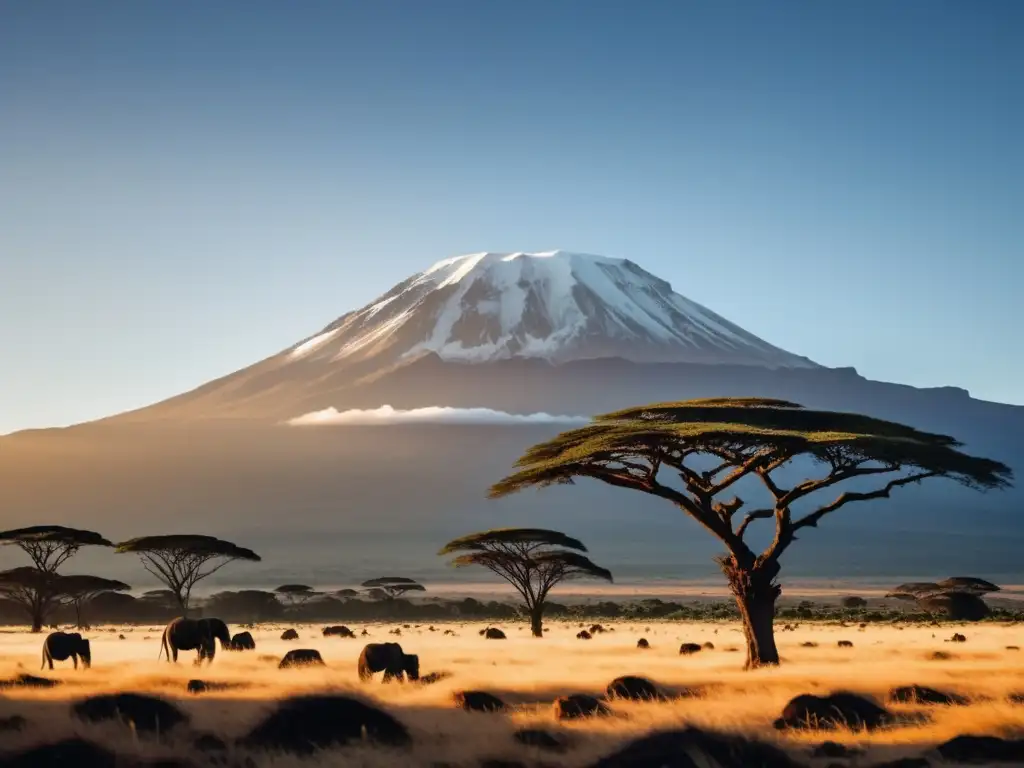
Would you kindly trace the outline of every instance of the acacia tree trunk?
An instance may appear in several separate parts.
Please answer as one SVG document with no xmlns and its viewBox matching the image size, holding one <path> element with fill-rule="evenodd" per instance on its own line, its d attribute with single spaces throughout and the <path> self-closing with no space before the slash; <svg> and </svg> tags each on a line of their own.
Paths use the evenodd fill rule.
<svg viewBox="0 0 1024 768">
<path fill-rule="evenodd" d="M 775 642 L 773 624 L 776 602 L 781 593 L 781 586 L 774 581 L 780 569 L 777 563 L 754 563 L 745 567 L 731 557 L 723 560 L 721 564 L 737 603 L 747 643 L 747 658 L 745 669 L 751 669 L 779 664 L 778 650 Z"/>
<path fill-rule="evenodd" d="M 531 632 L 534 637 L 543 638 L 543 603 L 539 603 L 539 604 L 532 606 L 530 610 Z"/>
</svg>

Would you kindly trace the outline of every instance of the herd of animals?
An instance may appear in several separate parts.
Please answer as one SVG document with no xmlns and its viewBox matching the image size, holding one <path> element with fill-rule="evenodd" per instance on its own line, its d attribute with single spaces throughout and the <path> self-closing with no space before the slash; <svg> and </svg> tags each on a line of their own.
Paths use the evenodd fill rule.
<svg viewBox="0 0 1024 768">
<path fill-rule="evenodd" d="M 214 617 L 193 619 L 179 617 L 171 621 L 163 631 L 158 659 L 165 657 L 170 662 L 178 662 L 179 651 L 197 651 L 196 664 L 211 663 L 215 658 L 218 640 L 223 649 L 231 651 L 255 650 L 255 640 L 247 630 L 233 635 L 224 621 Z M 369 643 L 363 648 L 358 661 L 358 675 L 363 682 L 370 680 L 375 673 L 383 672 L 383 682 L 397 681 L 419 680 L 419 657 L 414 654 L 406 654 L 399 643 Z M 42 668 L 54 669 L 54 662 L 71 660 L 76 670 L 80 659 L 85 669 L 92 663 L 90 641 L 77 632 L 69 633 L 57 631 L 49 634 L 43 642 Z M 324 663 L 316 649 L 295 649 L 288 652 L 279 664 L 281 668 Z M 324 627 L 323 635 L 355 638 L 355 633 L 346 626 Z M 284 639 L 297 639 L 298 635 L 292 629 L 282 635 Z"/>
</svg>

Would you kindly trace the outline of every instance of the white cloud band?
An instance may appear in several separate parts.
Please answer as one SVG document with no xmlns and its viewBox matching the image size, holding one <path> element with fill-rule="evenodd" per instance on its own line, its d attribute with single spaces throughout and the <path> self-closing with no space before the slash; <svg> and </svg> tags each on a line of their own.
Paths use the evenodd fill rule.
<svg viewBox="0 0 1024 768">
<path fill-rule="evenodd" d="M 374 425 L 432 423 L 490 424 L 589 424 L 590 418 L 579 416 L 555 415 L 544 413 L 516 414 L 485 408 L 468 408 L 433 406 L 406 410 L 395 409 L 388 404 L 375 409 L 356 409 L 340 411 L 332 407 L 327 409 L 310 413 L 291 419 L 287 423 L 294 426 L 343 425 Z"/>
</svg>

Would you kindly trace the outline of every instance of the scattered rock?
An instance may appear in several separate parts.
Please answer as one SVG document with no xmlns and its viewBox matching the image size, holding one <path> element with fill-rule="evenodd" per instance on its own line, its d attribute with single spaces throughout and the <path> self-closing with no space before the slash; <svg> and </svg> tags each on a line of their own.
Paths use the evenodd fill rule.
<svg viewBox="0 0 1024 768">
<path fill-rule="evenodd" d="M 498 697 L 483 691 L 461 691 L 453 694 L 455 705 L 467 711 L 480 712 L 493 712 L 505 710 L 506 704 Z"/>
<path fill-rule="evenodd" d="M 805 642 L 801 643 L 801 647 L 808 648 L 817 648 L 819 643 L 810 641 Z"/>
<path fill-rule="evenodd" d="M 703 643 L 702 648 L 705 650 L 714 650 L 715 648 L 714 644 L 712 642 L 708 641 L 708 642 Z"/>
<path fill-rule="evenodd" d="M 246 683 L 211 681 L 206 681 L 198 679 L 188 681 L 187 688 L 188 693 L 196 695 L 210 692 L 237 689 L 247 687 Z"/>
<path fill-rule="evenodd" d="M 554 703 L 554 711 L 556 719 L 563 720 L 569 720 L 592 716 L 601 716 L 610 714 L 608 707 L 597 698 L 586 694 L 572 694 L 557 698 Z"/>
<path fill-rule="evenodd" d="M 292 628 L 284 631 L 280 637 L 281 641 L 288 641 L 300 639 L 296 630 Z"/>
<path fill-rule="evenodd" d="M 644 649 L 649 649 L 650 647 L 649 641 L 645 638 L 640 638 L 637 642 L 637 648 Z"/>
<path fill-rule="evenodd" d="M 871 729 L 879 728 L 892 722 L 893 718 L 889 712 L 871 700 L 853 693 L 842 692 L 824 696 L 805 694 L 795 697 L 785 707 L 781 717 L 773 724 L 780 730 L 788 728 L 796 729 L 821 730 L 843 727 Z"/>
<path fill-rule="evenodd" d="M 0 718 L 0 733 L 18 732 L 22 730 L 27 726 L 27 720 L 22 716 L 16 715 Z"/>
<path fill-rule="evenodd" d="M 586 629 L 577 633 L 576 638 L 582 640 L 588 640 L 592 639 L 592 635 Z"/>
<path fill-rule="evenodd" d="M 679 650 L 679 655 L 689 655 L 700 652 L 702 648 L 699 644 L 695 643 L 683 643 Z"/>
<path fill-rule="evenodd" d="M 1004 648 L 1009 651 L 1019 651 L 1020 647 L 1016 645 L 1008 645 Z"/>
<path fill-rule="evenodd" d="M 485 637 L 485 639 L 493 639 L 497 640 L 502 639 L 507 639 L 505 633 L 497 628 L 489 627 L 481 631 L 481 635 Z"/>
<path fill-rule="evenodd" d="M 525 728 L 515 732 L 513 737 L 517 742 L 526 746 L 534 747 L 550 751 L 564 751 L 566 745 L 564 741 L 547 731 L 542 729 L 530 728 Z"/>
<path fill-rule="evenodd" d="M 960 735 L 937 747 L 938 754 L 946 761 L 952 762 L 973 763 L 1001 762 L 1019 764 L 1024 760 L 1024 740 L 1006 740 L 992 736 Z"/>
<path fill-rule="evenodd" d="M 839 648 L 850 648 L 854 647 L 853 641 L 844 640 L 840 640 L 837 644 Z"/>
<path fill-rule="evenodd" d="M 600 624 L 593 624 L 589 629 L 589 631 L 592 635 L 602 633 L 607 630 Z"/>
<path fill-rule="evenodd" d="M 715 765 L 726 768 L 798 768 L 798 764 L 784 752 L 773 745 L 747 740 L 741 737 L 707 732 L 693 727 L 683 730 L 663 731 L 653 733 L 631 742 L 616 752 L 592 764 L 590 768 L 701 768 L 708 765 Z"/>
<path fill-rule="evenodd" d="M 412 744 L 407 728 L 386 712 L 356 699 L 338 695 L 314 695 L 286 699 L 245 737 L 241 741 L 242 747 L 282 751 L 300 754 L 310 754 L 315 750 L 362 740 L 364 731 L 367 739 L 386 746 L 403 747 Z"/>
<path fill-rule="evenodd" d="M 233 636 L 227 650 L 237 651 L 255 650 L 256 646 L 254 639 L 249 631 L 244 631 Z"/>
<path fill-rule="evenodd" d="M 346 626 L 342 625 L 323 627 L 322 634 L 326 637 L 335 636 L 343 638 L 355 638 L 356 636 L 352 630 Z M 430 631 L 433 631 L 432 626 Z"/>
<path fill-rule="evenodd" d="M 648 679 L 637 676 L 621 676 L 612 681 L 606 688 L 608 698 L 618 698 L 636 701 L 649 701 L 662 699 L 663 697 L 656 685 Z"/>
<path fill-rule="evenodd" d="M 935 651 L 927 657 L 929 660 L 938 661 L 945 661 L 950 660 L 955 658 L 954 655 L 947 652 L 941 651 Z"/>
<path fill-rule="evenodd" d="M 923 705 L 965 705 L 969 703 L 967 698 L 959 695 L 946 693 L 927 687 L 916 685 L 893 688 L 889 693 L 889 700 L 893 702 Z"/>
<path fill-rule="evenodd" d="M 0 681 L 0 689 L 11 688 L 27 688 L 46 689 L 53 688 L 62 684 L 63 681 L 40 677 L 29 674 L 22 673 L 13 678 L 8 680 Z"/>
<path fill-rule="evenodd" d="M 303 666 L 325 666 L 324 662 L 318 650 L 312 649 L 294 649 L 287 652 L 279 664 L 278 669 L 284 669 Z"/>
<path fill-rule="evenodd" d="M 830 741 L 826 741 L 812 750 L 812 757 L 823 758 L 847 758 L 863 754 L 863 750 L 848 747 L 842 744 Z"/>
<path fill-rule="evenodd" d="M 189 718 L 174 705 L 160 698 L 142 694 L 127 693 L 92 696 L 72 705 L 72 714 L 79 719 L 89 722 L 120 721 L 131 723 L 137 732 L 166 732 L 179 725 L 188 723 Z"/>
</svg>

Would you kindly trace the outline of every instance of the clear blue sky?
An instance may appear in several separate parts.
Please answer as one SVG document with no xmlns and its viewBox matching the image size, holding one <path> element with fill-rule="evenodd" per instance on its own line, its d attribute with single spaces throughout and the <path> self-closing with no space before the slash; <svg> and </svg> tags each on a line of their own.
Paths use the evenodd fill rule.
<svg viewBox="0 0 1024 768">
<path fill-rule="evenodd" d="M 98 417 L 170 396 L 278 351 L 441 257 L 480 250 L 577 250 L 631 258 L 693 298 L 776 344 L 829 365 L 853 365 L 869 377 L 918 385 L 960 385 L 985 398 L 1024 404 L 1024 3 L 923 0 L 836 2 L 419 1 L 69 2 L 10 0 L 0 13 L 0 432 Z"/>
</svg>

